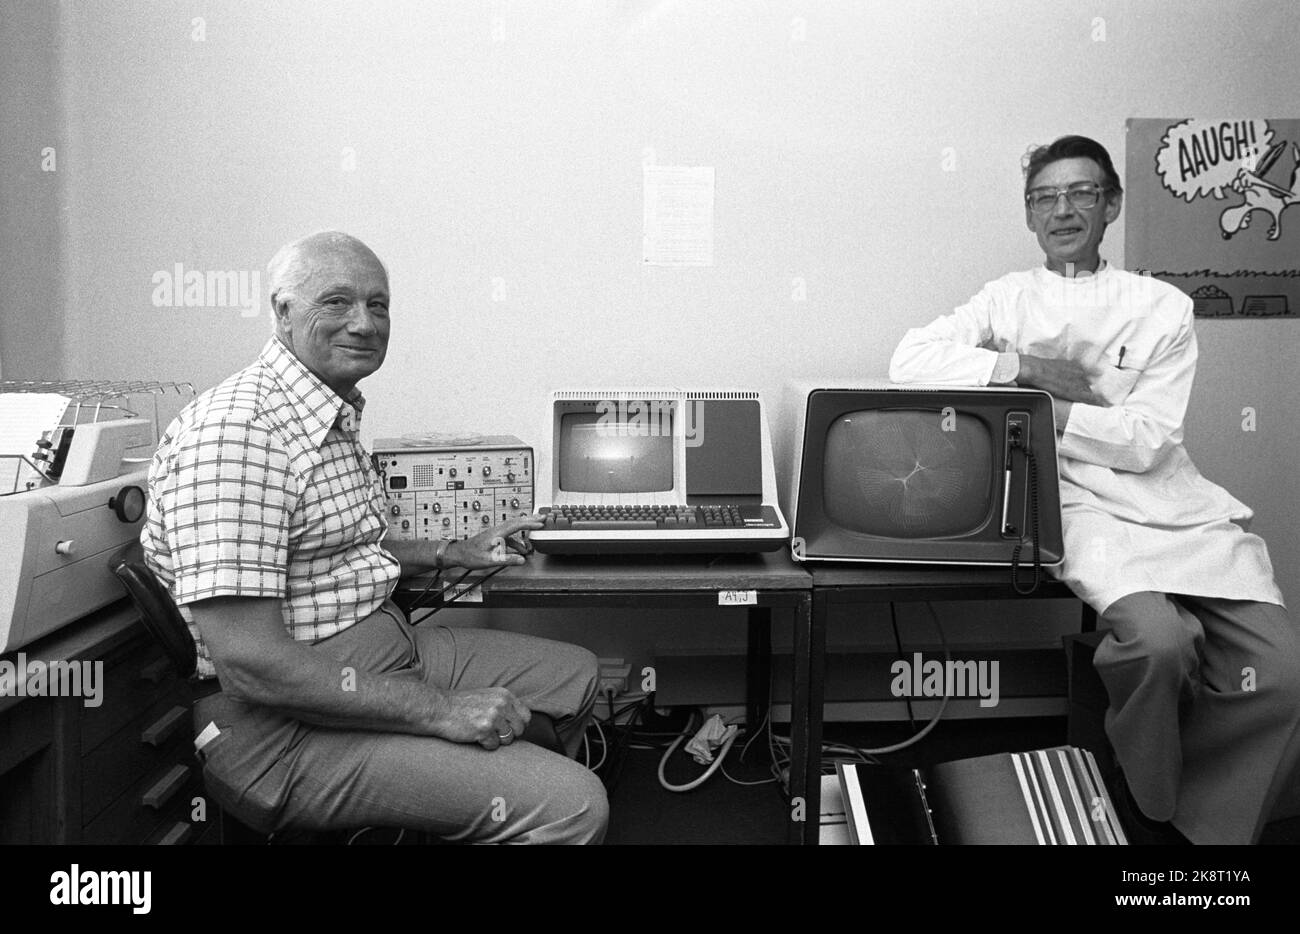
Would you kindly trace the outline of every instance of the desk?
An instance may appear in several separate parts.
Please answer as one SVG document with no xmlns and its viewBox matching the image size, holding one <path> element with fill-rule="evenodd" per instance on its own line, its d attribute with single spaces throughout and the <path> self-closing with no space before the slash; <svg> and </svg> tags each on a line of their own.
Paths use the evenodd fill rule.
<svg viewBox="0 0 1300 934">
<path fill-rule="evenodd" d="M 822 740 L 822 714 L 824 694 L 825 650 L 827 621 L 833 606 L 871 603 L 1019 599 L 1029 600 L 1066 598 L 1077 599 L 1065 584 L 1044 576 L 1035 592 L 1027 597 L 1017 594 L 1012 585 L 1009 568 L 964 567 L 930 567 L 903 565 L 809 565 L 812 575 L 813 607 L 806 662 L 809 695 L 805 702 L 811 717 L 807 727 L 807 741 L 811 749 L 820 751 Z M 814 796 L 809 808 L 814 815 L 820 812 L 820 756 L 810 756 L 802 763 L 807 770 L 802 783 Z M 1094 631 L 1096 623 L 1095 611 L 1083 603 L 1082 628 L 1086 631 Z M 815 824 L 810 835 L 805 835 L 801 843 L 817 844 Z"/>
<path fill-rule="evenodd" d="M 792 758 L 790 791 L 792 798 L 814 802 L 803 809 L 804 821 L 791 821 L 790 842 L 816 842 L 819 756 L 811 753 L 820 748 L 820 740 L 810 742 L 810 727 L 821 722 L 820 708 L 809 709 L 812 646 L 811 577 L 783 551 L 758 555 L 690 556 L 603 556 L 597 559 L 534 554 L 526 565 L 506 569 L 483 582 L 483 604 L 459 602 L 455 605 L 515 608 L 613 607 L 618 608 L 717 609 L 719 591 L 754 591 L 754 604 L 736 608 L 748 611 L 747 722 L 751 729 L 761 723 L 766 712 L 771 648 L 771 610 L 777 607 L 794 609 L 794 653 L 791 725 Z M 404 596 L 413 596 L 423 585 L 421 577 L 405 582 L 395 597 L 400 605 Z M 446 576 L 455 581 L 458 571 Z"/>
<path fill-rule="evenodd" d="M 755 591 L 755 604 L 748 607 L 747 724 L 761 723 L 767 703 L 771 608 L 794 608 L 794 658 L 792 679 L 790 796 L 805 803 L 802 821 L 791 820 L 789 842 L 816 845 L 819 831 L 820 769 L 827 618 L 833 605 L 886 602 L 1073 598 L 1070 589 L 1046 577 L 1032 596 L 1020 598 L 1011 586 L 1009 568 L 948 568 L 873 565 L 837 566 L 798 566 L 782 553 L 695 559 L 610 556 L 594 559 L 534 555 L 526 566 L 508 568 L 483 583 L 483 604 L 463 602 L 459 605 L 509 608 L 610 607 L 701 609 L 718 607 L 718 591 Z M 419 577 L 404 583 L 395 598 L 412 597 L 424 585 Z M 1083 629 L 1095 629 L 1095 616 L 1084 605 Z"/>
</svg>

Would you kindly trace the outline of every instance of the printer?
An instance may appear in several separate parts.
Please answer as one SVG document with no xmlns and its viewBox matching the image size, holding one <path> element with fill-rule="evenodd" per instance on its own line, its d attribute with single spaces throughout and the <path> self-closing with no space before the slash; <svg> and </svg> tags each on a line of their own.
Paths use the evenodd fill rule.
<svg viewBox="0 0 1300 934">
<path fill-rule="evenodd" d="M 145 507 L 148 458 L 126 458 L 128 450 L 146 448 L 153 442 L 153 426 L 147 418 L 120 418 L 60 430 L 64 438 L 57 481 L 0 496 L 0 653 L 15 650 L 123 597 L 123 593 L 109 566 L 112 557 L 138 538 Z"/>
</svg>

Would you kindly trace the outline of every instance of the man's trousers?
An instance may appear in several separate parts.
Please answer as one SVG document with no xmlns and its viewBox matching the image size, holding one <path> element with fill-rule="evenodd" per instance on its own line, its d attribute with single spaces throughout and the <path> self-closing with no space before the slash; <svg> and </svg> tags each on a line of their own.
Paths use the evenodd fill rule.
<svg viewBox="0 0 1300 934">
<path fill-rule="evenodd" d="M 601 780 L 574 759 L 597 694 L 597 662 L 588 650 L 526 635 L 482 629 L 454 629 L 428 624 L 410 627 L 395 607 L 387 605 L 356 625 L 311 647 L 338 660 L 342 690 L 350 668 L 418 680 L 445 690 L 499 686 L 507 688 L 529 708 L 550 715 L 569 758 L 520 740 L 490 752 L 476 744 L 455 743 L 434 737 L 315 726 L 217 692 L 199 701 L 195 709 L 196 730 L 214 722 L 221 733 L 203 748 L 205 782 L 211 793 L 239 819 L 264 833 L 284 828 L 339 829 L 379 826 L 422 830 L 456 842 L 599 843 L 607 827 L 608 807 Z"/>
<path fill-rule="evenodd" d="M 1292 815 L 1300 804 L 1300 636 L 1284 608 L 1275 604 L 1143 592 L 1123 597 L 1107 608 L 1102 618 L 1112 629 L 1097 649 L 1093 662 L 1110 695 L 1105 727 L 1137 805 L 1152 820 L 1169 821 L 1193 843 L 1253 843 L 1268 820 Z"/>
</svg>

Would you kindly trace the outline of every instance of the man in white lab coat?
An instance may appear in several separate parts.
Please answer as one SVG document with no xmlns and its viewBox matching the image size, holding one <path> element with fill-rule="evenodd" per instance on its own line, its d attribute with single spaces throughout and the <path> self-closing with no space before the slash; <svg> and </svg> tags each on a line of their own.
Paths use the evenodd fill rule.
<svg viewBox="0 0 1300 934">
<path fill-rule="evenodd" d="M 1054 397 L 1066 555 L 1057 575 L 1100 614 L 1111 631 L 1096 651 L 1095 664 L 1110 694 L 1106 725 L 1132 799 L 1151 825 L 1171 826 L 1193 842 L 1253 843 L 1278 806 L 1295 797 L 1300 761 L 1300 635 L 1284 609 L 1264 540 L 1243 530 L 1252 510 L 1198 473 L 1182 444 L 1184 416 L 1195 372 L 1197 350 L 1191 299 L 1173 286 L 1114 268 L 1099 258 L 1104 229 L 1119 216 L 1123 190 L 1107 151 L 1093 140 L 1071 135 L 1030 152 L 1026 167 L 1026 221 L 1047 257 L 1044 266 L 994 280 L 952 314 L 906 333 L 890 362 L 892 381 L 979 385 L 1017 384 L 1048 390 Z"/>
</svg>

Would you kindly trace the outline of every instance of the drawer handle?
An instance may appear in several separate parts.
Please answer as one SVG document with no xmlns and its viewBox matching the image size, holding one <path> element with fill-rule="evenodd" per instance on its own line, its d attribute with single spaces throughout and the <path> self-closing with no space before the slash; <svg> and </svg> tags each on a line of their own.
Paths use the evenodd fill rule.
<svg viewBox="0 0 1300 934">
<path fill-rule="evenodd" d="M 155 845 L 167 846 L 168 845 L 180 845 L 186 842 L 191 834 L 194 825 L 183 821 L 178 821 L 169 829 L 167 833 L 157 840 Z"/>
<path fill-rule="evenodd" d="M 159 747 L 165 744 L 188 719 L 188 709 L 181 706 L 174 706 L 154 723 L 145 729 L 141 735 L 141 742 L 154 747 Z"/>
<path fill-rule="evenodd" d="M 186 766 L 177 763 L 162 778 L 146 791 L 142 797 L 142 804 L 157 810 L 162 808 L 167 802 L 184 784 L 189 777 L 190 769 Z"/>
<path fill-rule="evenodd" d="M 157 659 L 140 670 L 140 679 L 155 684 L 159 683 L 166 679 L 169 673 L 171 666 L 170 659 L 164 658 Z"/>
</svg>

